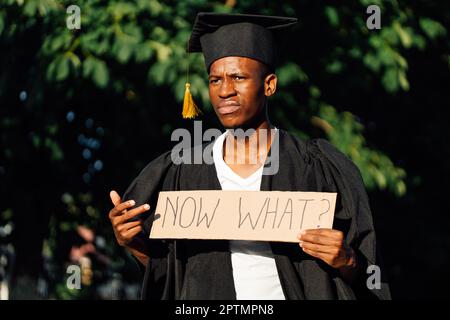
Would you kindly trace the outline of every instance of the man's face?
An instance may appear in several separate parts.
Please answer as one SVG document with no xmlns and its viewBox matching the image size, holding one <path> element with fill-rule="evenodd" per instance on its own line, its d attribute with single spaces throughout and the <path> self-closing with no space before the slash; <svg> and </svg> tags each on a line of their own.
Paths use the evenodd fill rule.
<svg viewBox="0 0 450 320">
<path fill-rule="evenodd" d="M 220 121 L 225 128 L 245 128 L 251 126 L 265 117 L 265 106 L 266 96 L 264 92 L 264 80 L 262 72 L 263 64 L 250 58 L 229 56 L 217 60 L 210 66 L 209 83 L 209 93 L 211 102 Z"/>
</svg>

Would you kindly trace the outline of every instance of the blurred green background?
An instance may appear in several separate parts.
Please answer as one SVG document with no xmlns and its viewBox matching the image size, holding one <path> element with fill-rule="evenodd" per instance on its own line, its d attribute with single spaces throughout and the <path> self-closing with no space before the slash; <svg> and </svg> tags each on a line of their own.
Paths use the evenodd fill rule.
<svg viewBox="0 0 450 320">
<path fill-rule="evenodd" d="M 325 137 L 352 159 L 360 169 L 369 193 L 375 222 L 394 299 L 443 298 L 450 284 L 448 273 L 450 262 L 450 212 L 447 183 L 450 177 L 448 116 L 450 80 L 449 26 L 450 8 L 448 1 L 280 1 L 240 0 L 218 1 L 96 0 L 76 1 L 0 0 L 0 254 L 0 279 L 10 299 L 128 299 L 138 297 L 140 275 L 133 261 L 115 242 L 107 215 L 110 208 L 109 191 L 114 188 L 121 194 L 146 163 L 171 147 L 170 134 L 176 128 L 192 128 L 192 122 L 181 119 L 181 106 L 188 63 L 194 99 L 204 111 L 203 128 L 221 127 L 209 103 L 206 72 L 201 54 L 186 55 L 185 48 L 197 12 L 206 11 L 296 16 L 300 22 L 280 45 L 281 64 L 277 71 L 279 85 L 277 93 L 270 101 L 270 117 L 275 125 L 304 137 Z M 82 265 L 82 290 L 69 290 L 66 285 L 66 267 L 71 264 Z M 81 9 L 81 30 L 68 30 L 66 23 L 68 6 L 75 4 Z M 381 8 L 381 30 L 369 30 L 366 25 L 368 6 L 374 4 Z"/>
</svg>

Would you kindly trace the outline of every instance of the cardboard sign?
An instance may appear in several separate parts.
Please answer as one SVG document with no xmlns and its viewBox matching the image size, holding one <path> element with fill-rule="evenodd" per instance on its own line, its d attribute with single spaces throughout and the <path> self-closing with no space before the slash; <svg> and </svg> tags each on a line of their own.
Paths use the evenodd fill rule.
<svg viewBox="0 0 450 320">
<path fill-rule="evenodd" d="M 168 239 L 214 239 L 298 242 L 297 235 L 302 229 L 332 228 L 337 193 L 268 191 L 229 191 L 204 190 L 200 191 L 180 191 L 160 192 L 149 238 Z"/>
</svg>

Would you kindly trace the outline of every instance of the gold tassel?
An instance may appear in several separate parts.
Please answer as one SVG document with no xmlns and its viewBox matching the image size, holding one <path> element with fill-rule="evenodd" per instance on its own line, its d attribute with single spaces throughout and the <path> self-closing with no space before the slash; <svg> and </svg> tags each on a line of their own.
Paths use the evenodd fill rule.
<svg viewBox="0 0 450 320">
<path fill-rule="evenodd" d="M 184 96 L 183 106 L 182 115 L 184 119 L 193 118 L 197 117 L 200 114 L 202 114 L 201 110 L 199 109 L 193 100 L 190 90 L 190 83 L 186 83 L 185 95 Z"/>
</svg>

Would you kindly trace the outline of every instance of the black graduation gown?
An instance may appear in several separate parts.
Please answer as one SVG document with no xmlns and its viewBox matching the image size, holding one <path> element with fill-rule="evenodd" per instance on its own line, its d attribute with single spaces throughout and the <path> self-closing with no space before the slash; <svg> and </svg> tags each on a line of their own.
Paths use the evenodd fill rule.
<svg viewBox="0 0 450 320">
<path fill-rule="evenodd" d="M 358 257 L 359 273 L 357 280 L 350 285 L 341 278 L 338 271 L 319 260 L 304 253 L 296 243 L 270 242 L 282 286 L 286 299 L 390 299 L 389 287 L 385 278 L 376 241 L 368 199 L 359 170 L 349 159 L 324 139 L 303 140 L 285 131 L 279 129 L 279 169 L 276 175 L 262 175 L 261 191 L 305 191 L 338 192 L 333 228 L 344 232 L 346 241 L 355 251 Z M 144 276 L 141 299 L 236 299 L 232 270 L 231 257 L 227 240 L 170 240 L 148 239 L 156 206 L 159 191 L 194 190 L 221 190 L 214 164 L 174 164 L 171 160 L 171 152 L 167 151 L 147 165 L 129 187 L 124 195 L 123 200 L 134 199 L 137 206 L 148 202 L 152 207 L 145 220 L 143 233 L 150 253 L 149 265 L 142 268 Z M 381 269 L 381 289 L 368 289 L 366 283 L 368 275 L 366 271 L 367 265 L 378 265 Z"/>
</svg>

